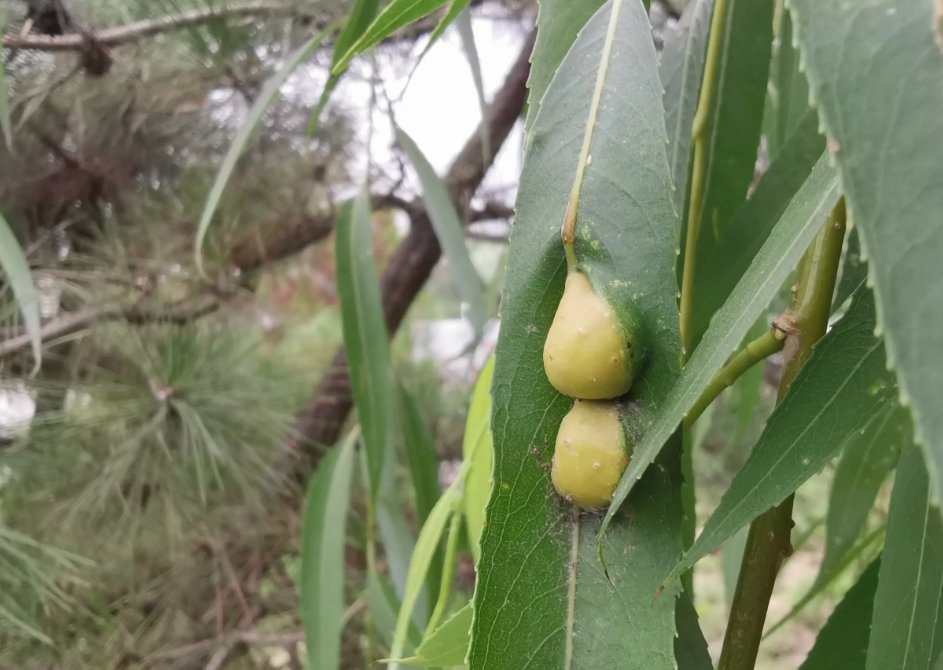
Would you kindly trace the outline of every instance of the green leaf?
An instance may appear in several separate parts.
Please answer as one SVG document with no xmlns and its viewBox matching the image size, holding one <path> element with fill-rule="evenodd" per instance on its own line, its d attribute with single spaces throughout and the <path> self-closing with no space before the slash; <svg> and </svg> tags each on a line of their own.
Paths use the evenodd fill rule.
<svg viewBox="0 0 943 670">
<path fill-rule="evenodd" d="M 331 450 L 322 460 L 308 487 L 306 497 L 301 540 L 300 592 L 300 613 L 303 624 L 310 667 L 327 670 L 339 668 L 342 620 L 345 608 L 344 586 L 345 582 L 344 548 L 346 543 L 346 529 L 355 459 L 355 448 L 358 436 L 355 430 L 341 445 Z"/>
<path fill-rule="evenodd" d="M 765 373 L 765 364 L 762 362 L 754 365 L 740 376 L 734 384 L 738 395 L 736 436 L 740 436 L 750 424 L 758 407 Z M 769 329 L 766 314 L 761 314 L 745 336 L 740 348 L 760 337 Z"/>
<path fill-rule="evenodd" d="M 531 68 L 527 84 L 529 90 L 524 128 L 525 148 L 530 144 L 534 123 L 545 93 L 564 58 L 567 54 L 581 29 L 603 4 L 605 0 L 542 0 L 538 3 L 537 34 L 531 58 Z"/>
<path fill-rule="evenodd" d="M 335 42 L 332 60 L 332 75 L 341 74 L 334 69 L 342 60 L 346 59 L 345 63 L 350 60 L 346 57 L 352 45 L 364 35 L 376 16 L 379 5 L 379 0 L 355 0 L 354 5 L 346 19 L 345 23 Z"/>
<path fill-rule="evenodd" d="M 710 113 L 704 130 L 706 138 L 706 153 L 703 196 L 701 205 L 702 221 L 699 235 L 698 252 L 707 241 L 716 244 L 724 239 L 725 229 L 746 199 L 747 189 L 753 180 L 768 80 L 773 32 L 774 0 L 727 0 L 723 31 Z M 683 215 L 686 226 L 688 212 L 684 210 Z"/>
<path fill-rule="evenodd" d="M 871 563 L 855 584 L 838 604 L 818 636 L 816 642 L 800 670 L 865 670 L 865 661 L 871 629 L 871 622 L 875 593 L 878 587 L 878 579 L 880 560 L 878 559 Z"/>
<path fill-rule="evenodd" d="M 861 252 L 858 231 L 856 227 L 850 231 L 847 239 L 841 274 L 832 305 L 833 312 L 841 307 L 852 294 L 859 284 L 867 279 L 868 266 Z"/>
<path fill-rule="evenodd" d="M 406 453 L 416 499 L 416 519 L 418 527 L 422 528 L 441 493 L 438 478 L 438 466 L 434 440 L 428 429 L 414 400 L 404 388 L 400 387 L 402 426 Z M 428 612 L 432 611 L 438 598 L 442 571 L 443 552 L 440 546 L 429 567 L 426 581 Z"/>
<path fill-rule="evenodd" d="M 722 571 L 724 577 L 725 595 L 725 600 L 729 612 L 732 605 L 746 544 L 749 528 L 745 526 L 724 542 L 721 549 Z"/>
<path fill-rule="evenodd" d="M 700 627 L 698 616 L 693 604 L 687 594 L 682 592 L 678 599 L 676 610 L 676 615 L 678 635 L 675 641 L 674 647 L 677 670 L 712 670 L 713 666 L 708 650 L 707 644 Z"/>
<path fill-rule="evenodd" d="M 370 206 L 367 196 L 361 194 L 340 209 L 336 222 L 336 280 L 342 319 L 345 351 L 350 373 L 351 388 L 362 429 L 371 498 L 377 497 L 385 455 L 392 450 L 394 415 L 394 403 L 389 347 L 373 253 Z"/>
<path fill-rule="evenodd" d="M 772 132 L 768 138 L 768 152 L 771 159 L 775 158 L 785 144 L 795 122 L 802 117 L 808 108 L 807 90 L 805 100 L 796 100 L 793 95 L 793 89 L 798 86 L 797 80 L 804 80 L 804 74 L 800 71 L 798 54 L 793 42 L 793 34 L 791 18 L 787 11 L 782 11 L 780 18 L 779 33 L 775 42 L 777 46 L 775 57 L 775 86 L 776 98 L 775 115 Z"/>
<path fill-rule="evenodd" d="M 486 318 L 486 313 L 482 281 L 471 260 L 460 220 L 447 188 L 417 145 L 402 129 L 396 128 L 396 140 L 406 153 L 418 175 L 423 187 L 423 198 L 432 226 L 449 262 L 459 294 L 463 302 L 468 305 L 468 317 L 475 327 L 477 333 L 481 334 Z"/>
<path fill-rule="evenodd" d="M 13 135 L 10 115 L 8 89 L 4 62 L 0 61 L 0 125 L 8 151 L 13 154 Z M 2 39 L 0 39 L 0 50 L 2 50 Z M 1 29 L 6 26 L 0 26 Z"/>
<path fill-rule="evenodd" d="M 862 286 L 847 314 L 818 344 L 768 421 L 765 430 L 692 548 L 685 554 L 665 581 L 670 582 L 693 565 L 711 550 L 766 510 L 778 504 L 828 463 L 847 441 L 856 439 L 875 413 L 891 402 L 896 391 L 892 374 L 886 369 L 882 342 L 874 337 L 875 311 L 872 295 Z"/>
<path fill-rule="evenodd" d="M 493 486 L 482 537 L 469 666 L 473 670 L 555 670 L 612 667 L 653 670 L 673 669 L 676 589 L 653 602 L 659 567 L 680 553 L 680 431 L 658 466 L 651 469 L 604 541 L 618 559 L 605 579 L 594 553 L 601 519 L 588 513 L 573 521 L 571 507 L 559 498 L 550 482 L 549 465 L 559 424 L 573 401 L 553 390 L 543 370 L 542 349 L 564 287 L 566 267 L 559 231 L 576 173 L 584 168 L 577 216 L 575 254 L 580 268 L 613 305 L 634 305 L 651 331 L 650 361 L 632 389 L 640 403 L 637 418 L 641 431 L 678 377 L 680 351 L 674 270 L 676 244 L 660 80 L 647 16 L 639 0 L 606 3 L 584 27 L 547 88 L 533 123 L 518 196 L 492 386 Z M 543 3 L 540 31 L 558 20 L 549 10 L 563 3 Z M 605 72 L 593 122 L 594 93 L 604 66 Z M 589 150 L 580 158 L 586 136 Z"/>
<path fill-rule="evenodd" d="M 863 528 L 881 485 L 895 466 L 901 449 L 904 445 L 913 443 L 912 424 L 908 410 L 899 406 L 896 402 L 889 402 L 887 406 L 874 414 L 864 429 L 845 443 L 834 475 L 826 521 L 826 543 L 824 556 L 817 581 L 821 580 L 845 555 L 855 543 Z"/>
<path fill-rule="evenodd" d="M 403 27 L 434 11 L 444 4 L 448 0 L 392 0 L 365 30 L 360 31 L 358 39 L 342 52 L 336 51 L 331 75 L 336 76 L 343 72 L 353 57 L 371 48 Z M 341 57 L 337 57 L 337 53 L 344 53 Z"/>
<path fill-rule="evenodd" d="M 463 494 L 463 503 L 469 542 L 477 566 L 480 555 L 479 539 L 485 524 L 485 509 L 491 489 L 492 466 L 491 405 L 490 389 L 494 367 L 494 356 L 492 355 L 480 373 L 475 386 L 467 417 L 463 442 L 463 458 L 470 464 Z"/>
<path fill-rule="evenodd" d="M 685 413 L 703 391 L 754 322 L 756 314 L 771 300 L 819 230 L 839 197 L 835 176 L 823 156 L 792 201 L 730 296 L 718 312 L 700 344 L 666 399 L 653 408 L 652 422 L 641 439 L 619 484 L 606 517 L 606 524 L 613 517 L 639 478 L 662 448 L 680 423 Z"/>
<path fill-rule="evenodd" d="M 42 347 L 40 301 L 32 276 L 28 261 L 18 240 L 6 219 L 0 213 L 0 268 L 5 274 L 22 315 L 26 331 L 30 338 L 34 359 L 33 375 L 40 369 L 42 358 Z"/>
<path fill-rule="evenodd" d="M 202 246 L 222 195 L 239 159 L 255 129 L 265 112 L 278 94 L 281 87 L 297 67 L 331 34 L 337 29 L 338 22 L 334 22 L 316 36 L 310 39 L 288 56 L 279 71 L 267 80 L 248 113 L 247 118 L 237 133 L 220 167 L 205 204 L 197 230 L 194 246 L 195 263 L 200 274 L 204 274 L 202 254 Z"/>
<path fill-rule="evenodd" d="M 415 655 L 399 662 L 408 665 L 425 668 L 451 667 L 464 665 L 470 642 L 470 632 L 473 616 L 472 605 L 468 604 L 457 612 L 423 640 L 416 651 Z"/>
<path fill-rule="evenodd" d="M 931 667 L 943 649 L 943 551 L 943 522 L 939 509 L 932 504 L 932 492 L 926 465 L 920 450 L 911 447 L 902 453 L 890 502 L 885 549 L 882 557 L 866 666 L 868 670 L 883 670 L 887 669 L 914 670 Z"/>
<path fill-rule="evenodd" d="M 396 627 L 390 653 L 391 658 L 396 659 L 401 658 L 407 639 L 408 631 L 414 607 L 422 589 L 430 566 L 439 547 L 444 530 L 456 504 L 458 487 L 462 485 L 464 471 L 440 498 L 422 527 L 411 560 L 401 607 L 398 614 Z M 398 668 L 398 663 L 394 661 L 392 668 Z"/>
<path fill-rule="evenodd" d="M 422 54 L 423 57 L 435 42 L 470 3 L 470 0 L 452 0 L 447 11 L 440 20 L 436 27 L 431 34 L 429 40 Z"/>
<path fill-rule="evenodd" d="M 660 75 L 665 91 L 664 98 L 665 116 L 669 143 L 668 150 L 669 162 L 674 183 L 673 199 L 676 210 L 680 213 L 684 204 L 689 167 L 689 152 L 693 121 L 698 101 L 711 22 L 714 0 L 694 0 L 688 4 L 676 26 L 666 34 L 660 60 Z"/>
<path fill-rule="evenodd" d="M 367 585 L 365 596 L 369 610 L 381 639 L 388 645 L 392 644 L 398 613 L 400 609 L 400 601 L 389 581 L 377 574 L 368 575 Z M 414 624 L 410 623 L 407 636 L 408 646 L 413 649 L 418 648 L 422 639 L 418 630 Z"/>
<path fill-rule="evenodd" d="M 706 228 L 700 242 L 695 266 L 698 279 L 693 286 L 692 335 L 695 346 L 701 339 L 718 309 L 723 305 L 780 218 L 809 175 L 825 148 L 825 139 L 819 134 L 817 117 L 814 111 L 808 111 L 786 143 L 779 157 L 772 163 L 749 200 L 745 202 L 727 228 L 719 243 Z"/>
<path fill-rule="evenodd" d="M 410 526 L 405 517 L 400 497 L 400 483 L 397 476 L 398 466 L 395 447 L 392 442 L 384 459 L 383 472 L 374 504 L 376 515 L 376 524 L 383 546 L 383 553 L 388 569 L 388 574 L 395 594 L 399 597 L 405 592 L 408 571 L 415 544 L 415 537 Z M 423 626 L 427 614 L 426 601 L 419 601 L 414 611 L 413 620 L 416 625 Z"/>
<path fill-rule="evenodd" d="M 467 59 L 470 67 L 481 114 L 482 120 L 479 127 L 482 145 L 484 164 L 488 165 L 491 153 L 490 140 L 490 133 L 487 126 L 488 106 L 485 96 L 482 73 L 472 25 L 471 11 L 467 8 L 455 18 L 455 24 Z"/>
<path fill-rule="evenodd" d="M 935 501 L 943 481 L 943 376 L 943 302 L 939 299 L 943 286 L 940 259 L 943 255 L 943 226 L 939 225 L 943 204 L 943 154 L 940 150 L 943 124 L 943 54 L 934 39 L 933 3 L 919 0 L 891 0 L 880 3 L 844 3 L 837 0 L 790 0 L 789 4 L 808 78 L 840 172 L 849 211 L 859 232 L 878 306 L 878 327 L 885 335 L 889 365 L 897 371 L 903 405 L 912 408 L 916 439 L 926 453 Z"/>
</svg>

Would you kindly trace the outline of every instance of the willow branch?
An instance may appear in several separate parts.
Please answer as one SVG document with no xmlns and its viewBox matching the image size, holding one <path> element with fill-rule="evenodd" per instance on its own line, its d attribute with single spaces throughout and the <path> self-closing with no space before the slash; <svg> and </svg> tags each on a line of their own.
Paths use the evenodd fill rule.
<svg viewBox="0 0 943 670">
<path fill-rule="evenodd" d="M 786 500 L 761 515 L 751 524 L 726 632 L 718 670 L 753 670 L 776 577 L 784 559 L 792 553 L 790 538 L 792 526 L 792 511 L 794 496 L 790 495 Z M 784 369 L 777 400 L 781 402 L 797 373 L 812 354 L 813 346 L 825 335 L 846 226 L 845 204 L 843 199 L 837 204 L 823 228 L 804 255 L 798 270 L 798 277 L 789 307 L 776 322 L 776 327 L 785 332 Z"/>
</svg>

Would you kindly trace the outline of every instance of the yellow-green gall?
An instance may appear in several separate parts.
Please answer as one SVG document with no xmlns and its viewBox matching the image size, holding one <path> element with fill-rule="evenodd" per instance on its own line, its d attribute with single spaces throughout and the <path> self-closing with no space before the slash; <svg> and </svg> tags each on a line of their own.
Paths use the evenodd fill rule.
<svg viewBox="0 0 943 670">
<path fill-rule="evenodd" d="M 561 496 L 585 509 L 605 507 L 611 503 L 612 496 L 628 463 L 628 457 L 625 447 L 625 435 L 616 404 L 611 402 L 577 400 L 562 422 L 556 440 L 551 475 L 554 486 Z"/>
<path fill-rule="evenodd" d="M 559 391 L 573 398 L 590 399 L 611 399 L 622 395 L 630 389 L 639 367 L 643 353 L 637 334 L 627 332 L 608 304 L 595 293 L 586 276 L 578 272 L 569 272 L 564 291 L 544 346 L 543 355 L 544 368 L 550 382 Z"/>
</svg>

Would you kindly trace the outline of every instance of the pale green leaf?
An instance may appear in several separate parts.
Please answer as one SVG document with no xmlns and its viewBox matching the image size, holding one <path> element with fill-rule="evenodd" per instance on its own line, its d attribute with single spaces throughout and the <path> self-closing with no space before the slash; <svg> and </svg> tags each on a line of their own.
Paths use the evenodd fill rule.
<svg viewBox="0 0 943 670">
<path fill-rule="evenodd" d="M 468 604 L 457 612 L 423 640 L 413 656 L 402 660 L 403 664 L 425 668 L 446 668 L 463 665 L 468 652 L 470 641 L 470 632 L 473 616 L 472 605 Z"/>
<path fill-rule="evenodd" d="M 844 444 L 832 484 L 826 522 L 826 542 L 825 551 L 817 581 L 828 575 L 832 567 L 838 563 L 854 544 L 864 526 L 882 484 L 896 464 L 901 448 L 913 441 L 912 426 L 909 410 L 902 408 L 895 402 L 889 402 L 888 406 L 875 413 L 862 432 L 854 436 Z"/>
<path fill-rule="evenodd" d="M 400 609 L 400 601 L 388 580 L 377 574 L 370 574 L 367 579 L 367 587 L 364 595 L 377 632 L 386 645 L 392 644 L 397 620 L 397 614 Z M 412 649 L 418 648 L 422 638 L 418 630 L 414 624 L 410 623 L 407 637 L 408 647 Z"/>
<path fill-rule="evenodd" d="M 198 226 L 194 246 L 195 261 L 199 272 L 203 274 L 202 246 L 222 195 L 242 153 L 260 120 L 279 92 L 280 88 L 294 71 L 324 40 L 338 28 L 335 22 L 287 56 L 279 71 L 266 81 L 248 113 L 246 119 L 236 135 L 219 169 L 206 201 Z"/>
<path fill-rule="evenodd" d="M 674 670 L 675 589 L 653 602 L 660 568 L 680 553 L 680 431 L 656 467 L 652 468 L 604 539 L 608 550 L 616 557 L 606 579 L 594 554 L 601 518 L 587 513 L 574 522 L 572 508 L 555 493 L 548 473 L 558 426 L 573 401 L 552 389 L 541 361 L 544 343 L 564 287 L 566 267 L 559 231 L 577 173 L 584 168 L 576 225 L 575 254 L 578 266 L 615 308 L 633 303 L 649 329 L 651 346 L 649 362 L 632 389 L 640 404 L 636 417 L 641 431 L 678 377 L 680 348 L 674 270 L 676 243 L 661 86 L 649 22 L 641 1 L 606 3 L 582 29 L 546 90 L 534 118 L 517 201 L 492 387 L 493 485 L 482 537 L 469 665 L 472 670 L 585 670 L 614 667 L 630 670 Z M 541 6 L 539 38 L 548 25 L 576 34 L 579 3 L 546 3 Z M 566 44 L 543 42 L 544 54 L 551 48 L 566 52 Z M 546 60 L 548 78 L 556 67 Z"/>
<path fill-rule="evenodd" d="M 42 358 L 41 319 L 39 296 L 34 283 L 28 261 L 18 240 L 6 219 L 0 213 L 0 268 L 6 276 L 22 315 L 25 328 L 31 342 L 34 359 L 33 375 L 39 370 Z"/>
<path fill-rule="evenodd" d="M 881 562 L 866 664 L 867 670 L 923 670 L 931 667 L 943 648 L 943 530 L 940 509 L 932 504 L 932 493 L 926 465 L 921 450 L 911 447 L 903 450 L 897 470 L 889 510 L 886 542 Z"/>
<path fill-rule="evenodd" d="M 345 607 L 344 585 L 345 581 L 344 549 L 346 542 L 346 529 L 355 459 L 357 436 L 356 430 L 340 445 L 331 450 L 322 460 L 308 487 L 304 511 L 301 544 L 300 589 L 300 610 L 309 657 L 309 668 L 320 670 L 336 670 L 339 666 L 342 619 Z"/>
<path fill-rule="evenodd" d="M 423 187 L 423 200 L 434 230 L 449 263 L 453 278 L 463 302 L 468 306 L 468 317 L 475 327 L 477 332 L 481 334 L 486 318 L 486 314 L 482 281 L 471 260 L 464 236 L 461 222 L 447 188 L 417 145 L 401 128 L 396 129 L 396 140 L 406 153 L 419 177 Z"/>
<path fill-rule="evenodd" d="M 531 60 L 532 64 L 527 84 L 529 91 L 524 129 L 525 137 L 525 147 L 530 144 L 534 123 L 545 93 L 565 56 L 576 39 L 577 35 L 589 19 L 603 4 L 604 0 L 541 0 L 538 4 L 537 25 L 538 29 Z"/>
<path fill-rule="evenodd" d="M 489 164 L 491 152 L 490 141 L 490 132 L 487 125 L 488 111 L 488 106 L 485 95 L 482 72 L 473 30 L 471 12 L 467 7 L 455 19 L 455 25 L 461 41 L 462 47 L 469 64 L 482 118 L 479 128 L 482 142 L 483 160 L 485 165 Z"/>
<path fill-rule="evenodd" d="M 818 636 L 815 644 L 800 670 L 865 670 L 865 663 L 871 628 L 871 620 L 874 607 L 874 599 L 877 588 L 880 563 L 879 559 L 871 563 L 855 584 L 838 604 Z"/>
<path fill-rule="evenodd" d="M 395 445 L 391 442 L 384 458 L 380 486 L 375 499 L 376 524 L 383 547 L 383 553 L 388 570 L 388 575 L 395 594 L 400 598 L 405 591 L 408 570 L 415 544 L 415 537 L 411 528 L 405 517 L 400 497 L 400 484 L 397 474 L 398 466 Z M 427 600 L 420 600 L 413 611 L 413 622 L 419 626 L 424 625 L 427 613 Z"/>
<path fill-rule="evenodd" d="M 897 371 L 903 404 L 912 408 L 916 438 L 926 454 L 936 501 L 943 482 L 943 356 L 943 275 L 939 268 L 943 252 L 943 153 L 940 149 L 943 125 L 943 53 L 934 38 L 934 3 L 927 0 L 888 0 L 880 3 L 831 0 L 788 0 L 803 62 L 841 177 L 849 211 L 858 230 L 878 305 L 878 326 L 886 337 L 888 364 Z"/>
<path fill-rule="evenodd" d="M 874 414 L 893 401 L 896 390 L 892 374 L 885 369 L 883 343 L 873 336 L 875 320 L 874 304 L 870 293 L 862 286 L 844 318 L 817 344 L 812 355 L 791 384 L 788 392 L 774 411 L 748 460 L 738 473 L 692 548 L 685 554 L 665 581 L 674 580 L 710 551 L 765 511 L 778 504 L 829 462 L 847 441 L 856 439 Z"/>
<path fill-rule="evenodd" d="M 470 464 L 463 494 L 463 504 L 469 543 L 477 566 L 480 554 L 479 539 L 485 523 L 485 509 L 491 489 L 492 464 L 491 409 L 490 389 L 494 367 L 494 356 L 492 355 L 480 373 L 475 386 L 467 417 L 462 449 L 464 459 Z"/>
<path fill-rule="evenodd" d="M 402 657 L 407 640 L 408 631 L 413 611 L 426 579 L 427 573 L 439 546 L 445 528 L 450 517 L 455 510 L 458 486 L 461 486 L 465 474 L 461 474 L 437 502 L 420 531 L 410 565 L 401 607 L 398 614 L 396 627 L 390 653 L 391 658 L 396 659 Z M 395 660 L 391 667 L 396 669 L 399 665 Z"/>
<path fill-rule="evenodd" d="M 370 204 L 366 196 L 362 194 L 341 208 L 336 221 L 336 280 L 342 320 L 345 352 L 350 374 L 351 389 L 362 429 L 371 497 L 375 498 L 378 490 L 385 457 L 391 452 L 394 428 L 394 400 L 389 347 L 373 253 Z"/>
<path fill-rule="evenodd" d="M 677 212 L 681 212 L 685 198 L 689 168 L 689 151 L 693 120 L 696 111 L 708 41 L 714 0 L 692 0 L 688 4 L 676 26 L 666 34 L 660 60 L 660 76 L 665 90 L 664 97 L 665 116 L 669 142 L 668 153 L 674 186 L 673 198 Z"/>
<path fill-rule="evenodd" d="M 403 27 L 434 11 L 444 4 L 448 0 L 392 0 L 366 29 L 362 31 L 357 40 L 338 58 L 336 52 L 331 74 L 335 76 L 343 72 L 353 57 L 371 48 Z"/>
<path fill-rule="evenodd" d="M 834 173 L 823 156 L 792 201 L 730 296 L 718 312 L 701 342 L 668 396 L 653 409 L 653 420 L 640 441 L 620 482 L 606 517 L 606 524 L 612 518 L 635 484 L 681 422 L 686 411 L 695 401 L 746 333 L 760 311 L 768 304 L 820 229 L 839 196 Z"/>
</svg>

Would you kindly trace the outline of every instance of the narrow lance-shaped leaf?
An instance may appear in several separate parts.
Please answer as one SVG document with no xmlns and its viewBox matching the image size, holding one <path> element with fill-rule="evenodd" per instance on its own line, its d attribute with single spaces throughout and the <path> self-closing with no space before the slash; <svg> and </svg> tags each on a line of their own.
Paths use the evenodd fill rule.
<svg viewBox="0 0 943 670">
<path fill-rule="evenodd" d="M 485 523 L 485 509 L 491 489 L 492 466 L 491 407 L 490 389 L 494 367 L 494 356 L 492 355 L 480 373 L 475 386 L 467 417 L 462 449 L 464 458 L 468 462 L 469 470 L 463 493 L 463 503 L 469 542 L 477 566 L 480 555 L 479 539 Z"/>
<path fill-rule="evenodd" d="M 237 133 L 220 167 L 205 204 L 197 230 L 194 246 L 195 261 L 199 272 L 203 275 L 202 249 L 205 238 L 219 204 L 221 197 L 238 161 L 258 123 L 277 95 L 281 87 L 299 64 L 305 60 L 324 40 L 337 29 L 338 22 L 335 22 L 290 54 L 278 72 L 267 80 L 248 113 L 247 117 Z"/>
<path fill-rule="evenodd" d="M 855 226 L 848 234 L 840 278 L 833 298 L 832 309 L 834 311 L 842 307 L 860 283 L 867 278 L 868 270 L 867 263 L 862 255 L 858 231 Z"/>
<path fill-rule="evenodd" d="M 768 80 L 773 32 L 774 0 L 727 0 L 710 113 L 704 130 L 706 146 L 698 248 L 723 243 L 726 228 L 746 198 L 748 188 L 753 180 Z M 695 270 L 695 283 L 710 282 L 710 277 Z M 682 212 L 685 228 L 689 212 L 686 206 Z M 685 238 L 682 234 L 682 253 Z"/>
<path fill-rule="evenodd" d="M 602 6 L 604 0 L 542 0 L 538 5 L 537 25 L 538 29 L 531 60 L 532 64 L 527 84 L 529 91 L 524 129 L 525 137 L 525 148 L 530 143 L 535 119 L 545 93 L 560 65 L 580 31 L 593 14 Z"/>
<path fill-rule="evenodd" d="M 458 291 L 463 301 L 468 307 L 468 317 L 474 325 L 477 333 L 481 334 L 486 318 L 482 282 L 471 260 L 462 229 L 461 223 L 447 188 L 419 148 L 406 132 L 397 127 L 396 133 L 397 141 L 409 157 L 419 177 L 423 187 L 423 199 L 437 237 L 449 262 Z"/>
<path fill-rule="evenodd" d="M 674 183 L 673 197 L 676 210 L 680 213 L 684 204 L 689 167 L 689 150 L 693 121 L 697 105 L 705 60 L 714 0 L 694 0 L 688 4 L 676 26 L 666 34 L 660 62 L 660 75 L 665 90 L 664 97 L 665 116 L 669 143 L 668 149 L 669 163 Z"/>
<path fill-rule="evenodd" d="M 331 66 L 338 66 L 344 60 L 352 45 L 362 37 L 374 20 L 379 6 L 379 0 L 355 0 L 353 7 L 347 16 L 344 25 L 335 42 Z M 332 75 L 341 74 L 332 67 Z"/>
<path fill-rule="evenodd" d="M 0 61 L 0 125 L 8 151 L 13 153 L 13 136 L 10 116 L 8 90 L 5 68 L 4 62 Z M 0 25 L 0 36 L 5 26 Z M 0 50 L 2 50 L 2 39 L 0 39 Z"/>
<path fill-rule="evenodd" d="M 816 165 L 806 182 L 794 198 L 728 299 L 716 315 L 702 341 L 666 399 L 653 409 L 652 422 L 644 434 L 618 486 L 604 523 L 605 529 L 638 480 L 663 447 L 682 420 L 685 414 L 746 333 L 761 309 L 768 304 L 820 229 L 839 196 L 834 173 L 824 156 Z"/>
<path fill-rule="evenodd" d="M 377 496 L 385 456 L 390 452 L 394 426 L 393 393 L 389 347 L 373 253 L 370 207 L 367 197 L 362 194 L 341 208 L 336 221 L 336 278 L 343 328 L 345 352 L 350 372 L 351 388 L 361 425 L 368 470 L 368 481 L 372 498 Z"/>
<path fill-rule="evenodd" d="M 392 585 L 382 575 L 376 574 L 368 575 L 366 591 L 364 595 L 369 610 L 381 640 L 387 645 L 391 645 L 393 640 L 397 618 L 401 605 Z M 408 646 L 414 649 L 420 645 L 422 637 L 415 625 L 410 624 L 407 636 Z"/>
<path fill-rule="evenodd" d="M 631 515 L 621 514 L 604 541 L 620 559 L 605 577 L 594 554 L 600 518 L 584 514 L 575 523 L 571 507 L 556 494 L 548 473 L 558 427 L 573 401 L 551 387 L 543 367 L 543 347 L 564 288 L 566 267 L 560 229 L 577 173 L 583 170 L 576 220 L 575 256 L 579 269 L 615 309 L 635 307 L 650 333 L 651 357 L 632 388 L 639 402 L 636 428 L 642 433 L 654 408 L 661 406 L 679 373 L 680 338 L 678 333 L 674 263 L 676 243 L 660 79 L 647 14 L 638 0 L 606 3 L 583 28 L 543 95 L 534 120 L 518 195 L 492 387 L 493 485 L 481 547 L 469 665 L 472 670 L 568 669 L 586 670 L 604 667 L 653 670 L 674 670 L 675 590 L 652 603 L 659 568 L 680 552 L 679 444 L 677 439 L 630 500 Z M 542 3 L 539 30 L 554 26 L 576 33 L 578 3 Z M 544 43 L 544 49 L 566 49 L 566 45 Z"/>
<path fill-rule="evenodd" d="M 871 620 L 874 607 L 874 599 L 877 588 L 880 563 L 879 559 L 871 563 L 855 584 L 838 604 L 819 634 L 813 647 L 800 670 L 865 670 L 865 663 L 871 628 Z"/>
<path fill-rule="evenodd" d="M 832 484 L 826 522 L 826 546 L 817 582 L 821 581 L 852 547 L 862 530 L 882 484 L 896 464 L 901 448 L 913 442 L 912 423 L 908 409 L 900 407 L 897 402 L 889 402 L 887 406 L 876 412 L 863 431 L 854 436 L 844 444 Z"/>
<path fill-rule="evenodd" d="M 447 668 L 464 665 L 470 642 L 470 632 L 473 616 L 472 605 L 468 604 L 457 612 L 434 631 L 426 637 L 415 651 L 415 655 L 400 661 L 403 665 L 425 668 Z"/>
<path fill-rule="evenodd" d="M 939 508 L 933 505 L 931 485 L 922 452 L 911 446 L 903 451 L 897 471 L 889 509 L 886 544 L 882 558 L 877 592 L 875 596 L 871 635 L 867 655 L 867 670 L 885 670 L 889 668 L 911 670 L 930 668 L 943 650 L 943 536 L 943 523 Z"/>
<path fill-rule="evenodd" d="M 808 80 L 841 175 L 844 193 L 866 257 L 878 307 L 878 326 L 886 336 L 888 364 L 897 371 L 902 399 L 913 411 L 916 440 L 925 451 L 936 501 L 943 481 L 943 395 L 943 343 L 943 275 L 940 271 L 940 259 L 943 255 L 943 152 L 939 151 L 943 128 L 943 54 L 934 33 L 939 31 L 938 2 L 903 0 L 869 3 L 811 0 L 788 0 Z"/>
<path fill-rule="evenodd" d="M 346 529 L 357 438 L 356 430 L 340 445 L 331 450 L 322 460 L 308 487 L 303 520 L 300 577 L 300 612 L 303 623 L 310 667 L 319 670 L 334 670 L 339 667 L 342 619 L 345 608 L 344 590 Z"/>
<path fill-rule="evenodd" d="M 455 18 L 455 24 L 470 68 L 482 118 L 482 121 L 479 126 L 481 135 L 484 163 L 488 164 L 491 152 L 490 141 L 490 133 L 487 126 L 488 106 L 485 95 L 482 72 L 473 30 L 471 12 L 468 7 Z"/>
<path fill-rule="evenodd" d="M 679 596 L 676 612 L 678 635 L 675 641 L 675 658 L 677 665 L 677 670 L 713 670 L 712 660 L 709 654 L 707 644 L 700 626 L 697 613 L 692 602 L 685 592 Z"/>
<path fill-rule="evenodd" d="M 699 245 L 695 266 L 698 275 L 704 281 L 696 281 L 693 289 L 692 336 L 695 345 L 700 341 L 715 314 L 724 303 L 770 234 L 774 226 L 804 183 L 825 149 L 825 138 L 819 133 L 817 115 L 811 110 L 805 114 L 777 157 L 759 182 L 750 199 L 739 209 L 719 242 L 705 229 L 705 237 Z"/>
<path fill-rule="evenodd" d="M 366 51 L 391 35 L 401 28 L 429 14 L 445 4 L 448 0 L 392 0 L 383 10 L 367 27 L 358 34 L 358 38 L 338 56 L 336 51 L 331 75 L 337 76 L 345 70 L 351 59 L 357 55 Z M 467 5 L 467 1 L 461 6 Z M 454 19 L 453 15 L 450 20 Z"/>
<path fill-rule="evenodd" d="M 0 214 L 0 267 L 6 276 L 22 314 L 26 331 L 30 338 L 34 359 L 34 373 L 40 369 L 42 355 L 40 308 L 39 297 L 33 281 L 31 270 L 22 248 L 13 231 L 4 217 Z"/>
<path fill-rule="evenodd" d="M 430 513 L 441 494 L 438 479 L 438 466 L 434 441 L 415 401 L 405 388 L 399 387 L 400 392 L 403 436 L 408 463 L 416 499 L 416 521 L 419 528 L 423 526 Z M 443 551 L 440 546 L 430 564 L 426 581 L 428 612 L 432 611 L 438 598 L 442 572 Z"/>
<path fill-rule="evenodd" d="M 827 464 L 847 441 L 855 440 L 874 414 L 891 402 L 896 391 L 892 374 L 885 369 L 883 343 L 873 336 L 875 317 L 873 298 L 862 285 L 847 315 L 821 340 L 768 421 L 765 430 L 691 549 L 685 554 L 665 581 L 671 581 L 750 521 L 783 500 Z"/>
</svg>

